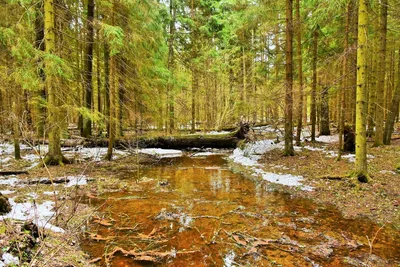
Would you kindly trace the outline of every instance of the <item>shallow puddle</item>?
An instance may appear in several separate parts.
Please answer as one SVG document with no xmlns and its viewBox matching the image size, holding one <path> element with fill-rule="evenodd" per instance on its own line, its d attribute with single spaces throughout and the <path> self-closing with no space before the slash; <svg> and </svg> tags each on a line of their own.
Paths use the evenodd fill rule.
<svg viewBox="0 0 400 267">
<path fill-rule="evenodd" d="M 96 199 L 91 199 L 91 205 L 97 206 L 105 219 L 92 224 L 88 230 L 93 236 L 83 241 L 82 246 L 93 258 L 102 257 L 99 265 L 120 266 L 151 266 L 155 265 L 176 266 L 361 266 L 369 265 L 378 266 L 397 266 L 400 262 L 400 233 L 387 225 L 382 228 L 366 219 L 345 219 L 333 206 L 321 206 L 307 199 L 293 198 L 289 195 L 275 190 L 271 183 L 264 181 L 255 182 L 231 171 L 222 156 L 209 156 L 205 158 L 193 158 L 185 157 L 161 160 L 157 165 L 144 167 L 139 176 L 130 173 L 121 175 L 125 181 L 129 181 L 135 190 L 105 194 Z M 115 248 L 121 248 L 126 251 L 113 253 Z M 125 256 L 129 250 L 132 256 Z M 95 241 L 96 237 L 104 241 Z M 158 263 L 149 262 L 158 259 Z M 368 243 L 373 241 L 372 248 Z"/>
</svg>

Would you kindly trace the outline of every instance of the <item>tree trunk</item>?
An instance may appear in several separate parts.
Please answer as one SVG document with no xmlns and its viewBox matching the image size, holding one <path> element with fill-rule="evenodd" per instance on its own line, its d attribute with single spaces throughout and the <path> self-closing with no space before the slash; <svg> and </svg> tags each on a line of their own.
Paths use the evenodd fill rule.
<svg viewBox="0 0 400 267">
<path fill-rule="evenodd" d="M 330 90 L 326 87 L 322 89 L 321 96 L 321 119 L 320 135 L 330 135 L 329 114 L 329 105 L 328 90 Z"/>
<path fill-rule="evenodd" d="M 317 64 L 318 42 L 318 38 L 319 34 L 318 31 L 319 29 L 317 25 L 317 28 L 313 30 L 313 34 L 312 63 L 312 69 L 313 75 L 312 73 L 311 105 L 311 122 L 312 126 L 311 135 L 311 141 L 315 143 L 316 131 L 316 101 L 317 79 Z"/>
<path fill-rule="evenodd" d="M 347 60 L 348 56 L 349 40 L 348 40 L 350 21 L 350 4 L 348 4 L 346 8 L 346 24 L 345 28 L 344 49 L 344 55 L 342 67 L 343 79 L 342 83 L 342 87 L 340 91 L 340 107 L 338 111 L 340 115 L 339 122 L 339 144 L 338 155 L 337 160 L 340 161 L 341 159 L 342 152 L 343 148 L 343 139 L 345 123 L 345 93 L 347 88 L 348 74 L 348 64 Z"/>
<path fill-rule="evenodd" d="M 376 119 L 376 133 L 374 142 L 374 146 L 379 146 L 383 144 L 384 126 L 384 94 L 386 66 L 386 44 L 387 22 L 387 12 L 388 0 L 381 0 L 380 7 L 381 5 L 380 18 L 380 27 L 379 31 L 380 35 L 379 50 L 380 50 L 378 54 L 379 62 L 377 93 Z"/>
<path fill-rule="evenodd" d="M 45 89 L 42 89 L 37 92 L 35 92 L 36 96 L 36 129 L 38 137 L 44 137 L 45 131 L 45 124 L 46 110 L 45 105 L 46 97 L 46 93 Z M 35 48 L 41 51 L 45 51 L 44 38 L 44 29 L 43 6 L 43 1 L 39 1 L 36 5 L 35 31 Z M 44 82 L 45 80 L 45 76 L 43 68 L 38 69 L 40 79 Z"/>
<path fill-rule="evenodd" d="M 109 120 L 108 118 L 109 123 L 108 138 L 109 136 L 108 144 L 108 148 L 107 152 L 106 159 L 110 161 L 112 158 L 114 142 L 116 130 L 116 106 L 115 108 L 116 102 L 116 67 L 116 57 L 114 54 L 110 59 L 110 63 L 109 86 L 109 95 L 110 99 L 109 106 Z"/>
<path fill-rule="evenodd" d="M 303 117 L 303 101 L 304 97 L 303 88 L 303 80 L 302 59 L 301 38 L 302 31 L 301 30 L 300 4 L 300 0 L 296 0 L 296 18 L 297 30 L 296 34 L 297 44 L 297 51 L 298 69 L 299 91 L 298 113 L 297 122 L 297 124 L 296 145 L 300 145 Z"/>
<path fill-rule="evenodd" d="M 286 86 L 285 109 L 285 152 L 284 152 L 286 156 L 294 156 L 293 141 L 292 116 L 292 107 L 293 101 L 292 97 L 293 87 L 293 17 L 292 13 L 293 11 L 292 7 L 293 3 L 293 0 L 286 0 Z"/>
<path fill-rule="evenodd" d="M 385 145 L 389 145 L 391 141 L 391 137 L 394 130 L 394 125 L 396 117 L 399 113 L 400 93 L 400 57 L 399 59 L 398 66 L 398 70 L 397 77 L 398 75 L 397 83 L 393 97 L 390 108 L 390 111 L 388 112 L 387 119 L 384 136 L 384 143 Z M 399 50 L 399 55 L 400 53 L 400 48 Z"/>
<path fill-rule="evenodd" d="M 193 25 L 192 32 L 191 31 L 192 51 L 192 81 L 191 110 L 191 133 L 195 132 L 196 128 L 196 94 L 198 90 L 198 74 L 197 69 L 196 62 L 194 62 L 197 56 L 197 42 L 196 25 Z M 191 3 L 191 18 L 194 24 L 195 24 L 195 9 L 194 0 L 192 0 Z"/>
<path fill-rule="evenodd" d="M 169 5 L 170 3 L 170 15 L 171 19 L 169 27 L 170 33 L 169 31 L 168 48 L 168 68 L 170 72 L 170 78 L 167 85 L 167 97 L 169 124 L 169 133 L 172 134 L 175 128 L 175 119 L 174 86 L 175 80 L 174 76 L 175 60 L 174 48 L 175 32 L 175 13 L 176 15 L 175 9 L 174 0 L 170 0 Z"/>
<path fill-rule="evenodd" d="M 87 27 L 86 44 L 86 48 L 84 60 L 84 65 L 85 69 L 84 78 L 85 106 L 87 110 L 88 114 L 90 114 L 92 107 L 92 90 L 93 86 L 92 82 L 93 70 L 93 56 L 94 34 L 93 22 L 94 20 L 94 0 L 88 0 L 87 7 Z M 92 119 L 86 115 L 83 119 L 83 137 L 87 137 L 91 136 L 92 132 Z"/>
<path fill-rule="evenodd" d="M 366 77 L 367 47 L 368 19 L 368 0 L 359 0 L 358 25 L 358 37 L 357 60 L 357 87 L 356 110 L 356 150 L 355 173 L 359 180 L 363 182 L 368 182 L 367 158 L 366 125 L 367 109 L 366 86 Z"/>
<path fill-rule="evenodd" d="M 105 41 L 104 46 L 104 76 L 105 96 L 105 100 L 104 107 L 103 112 L 104 110 L 104 115 L 107 119 L 106 118 L 106 123 L 107 135 L 109 134 L 110 120 L 109 122 L 110 114 L 110 53 L 108 44 Z"/>
<path fill-rule="evenodd" d="M 17 161 L 21 159 L 20 146 L 20 131 L 19 127 L 20 119 L 20 110 L 19 106 L 20 100 L 18 94 L 19 93 L 15 91 L 14 98 L 12 105 L 13 113 L 14 116 L 13 121 L 14 149 L 14 157 Z"/>
<path fill-rule="evenodd" d="M 60 137 L 61 133 L 60 102 L 58 89 L 56 85 L 56 80 L 54 74 L 54 70 L 51 69 L 51 57 L 45 57 L 45 83 L 48 94 L 48 111 L 49 133 L 49 151 L 45 159 L 45 164 L 56 165 L 62 164 L 65 160 L 61 152 L 61 148 Z M 53 55 L 55 52 L 55 12 L 53 0 L 44 0 L 44 24 L 45 50 L 47 55 Z"/>
</svg>

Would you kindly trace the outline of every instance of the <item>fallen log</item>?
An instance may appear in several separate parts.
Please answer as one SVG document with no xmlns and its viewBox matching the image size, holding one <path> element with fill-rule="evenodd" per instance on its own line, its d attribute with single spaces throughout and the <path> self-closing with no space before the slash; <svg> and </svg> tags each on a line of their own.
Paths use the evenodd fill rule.
<svg viewBox="0 0 400 267">
<path fill-rule="evenodd" d="M 28 174 L 28 171 L 24 170 L 9 170 L 7 171 L 0 171 L 0 175 L 3 176 L 15 175 L 22 174 Z"/>
<path fill-rule="evenodd" d="M 131 139 L 123 138 L 115 140 L 114 145 L 115 148 L 124 149 L 132 147 L 145 148 L 179 149 L 200 148 L 215 148 L 219 149 L 228 148 L 236 148 L 239 141 L 244 139 L 249 129 L 244 126 L 236 131 L 224 134 L 213 134 L 205 135 L 195 134 L 171 136 L 143 137 L 139 137 L 135 139 Z M 82 139 L 78 139 L 75 143 L 72 139 L 62 145 L 64 147 L 73 147 L 77 146 L 90 147 L 108 147 L 108 139 L 104 138 L 96 138 L 94 139 L 86 139 L 82 144 Z"/>
</svg>

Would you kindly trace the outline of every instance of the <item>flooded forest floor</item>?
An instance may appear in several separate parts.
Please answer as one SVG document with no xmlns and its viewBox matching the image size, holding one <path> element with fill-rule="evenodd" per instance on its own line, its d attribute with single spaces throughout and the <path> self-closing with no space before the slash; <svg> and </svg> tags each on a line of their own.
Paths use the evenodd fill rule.
<svg viewBox="0 0 400 267">
<path fill-rule="evenodd" d="M 0 265 L 15 262 L 38 266 L 146 266 L 150 264 L 171 266 L 395 266 L 400 264 L 400 177 L 399 170 L 400 140 L 394 140 L 390 146 L 368 149 L 368 163 L 372 181 L 367 184 L 358 182 L 348 177 L 354 166 L 354 154 L 345 154 L 341 161 L 336 161 L 337 143 L 335 137 L 321 137 L 315 144 L 304 141 L 302 147 L 296 147 L 296 156 L 283 157 L 281 143 L 265 137 L 269 135 L 259 137 L 234 151 L 214 150 L 196 151 L 155 151 L 117 150 L 113 162 L 102 161 L 104 149 L 95 148 L 64 152 L 69 156 L 76 159 L 76 163 L 59 167 L 39 168 L 33 163 L 39 160 L 29 149 L 23 150 L 24 161 L 18 162 L 8 158 L 9 153 L 4 144 L 1 161 L 2 169 L 27 169 L 29 173 L 0 177 L 0 192 L 11 200 L 14 213 L 22 213 L 14 218 L 1 216 L 0 238 L 3 249 Z M 32 220 L 42 229 L 37 236 L 25 229 L 25 220 Z M 31 217 L 27 215 L 29 208 L 37 211 Z M 47 180 L 58 181 L 53 185 L 43 181 Z M 35 216 L 42 212 L 48 216 Z M 14 244 L 26 244 L 21 248 Z"/>
</svg>

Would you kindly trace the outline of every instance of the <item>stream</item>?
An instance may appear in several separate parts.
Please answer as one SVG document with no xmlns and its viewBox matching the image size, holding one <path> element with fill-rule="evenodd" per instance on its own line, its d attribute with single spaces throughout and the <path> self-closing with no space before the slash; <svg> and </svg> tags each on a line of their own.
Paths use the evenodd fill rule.
<svg viewBox="0 0 400 267">
<path fill-rule="evenodd" d="M 333 206 L 324 206 L 304 198 L 296 198 L 277 189 L 275 185 L 266 181 L 252 180 L 231 170 L 225 156 L 213 155 L 202 158 L 193 158 L 186 156 L 170 159 L 163 159 L 158 163 L 142 167 L 139 175 L 131 173 L 119 174 L 120 179 L 133 184 L 134 190 L 102 194 L 98 198 L 90 199 L 90 204 L 98 209 L 104 219 L 90 225 L 87 231 L 107 240 L 86 237 L 80 246 L 93 258 L 103 257 L 97 264 L 104 266 L 293 266 L 400 266 L 400 233 L 386 224 L 383 228 L 364 218 L 347 219 Z"/>
</svg>

